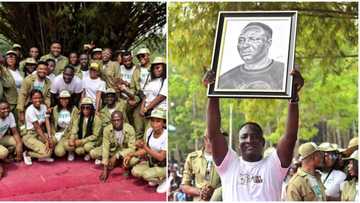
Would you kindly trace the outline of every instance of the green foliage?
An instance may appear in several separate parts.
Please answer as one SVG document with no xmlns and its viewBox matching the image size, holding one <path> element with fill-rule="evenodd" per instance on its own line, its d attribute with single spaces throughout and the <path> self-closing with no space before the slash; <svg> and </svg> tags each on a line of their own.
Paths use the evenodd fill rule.
<svg viewBox="0 0 360 203">
<path fill-rule="evenodd" d="M 210 69 L 218 12 L 225 10 L 237 10 L 241 11 L 254 10 L 298 10 L 298 20 L 295 62 L 300 65 L 302 74 L 306 81 L 300 95 L 300 121 L 299 138 L 305 140 L 309 140 L 321 133 L 317 127 L 318 122 L 326 122 L 329 129 L 338 129 L 343 134 L 347 133 L 353 126 L 354 122 L 358 123 L 357 117 L 358 113 L 357 103 L 358 49 L 358 8 L 356 2 L 340 3 L 321 2 L 293 3 L 269 3 L 265 2 L 259 3 L 234 2 L 218 3 L 187 3 L 169 3 L 169 16 L 168 20 L 169 40 L 170 85 L 169 100 L 174 103 L 174 107 L 170 107 L 169 122 L 177 127 L 177 131 L 170 138 L 170 149 L 174 148 L 174 143 L 182 143 L 180 149 L 188 152 L 194 149 L 194 141 L 205 128 L 206 102 L 207 104 L 206 90 L 201 83 L 201 79 L 206 70 Z M 244 121 L 256 121 L 263 127 L 267 140 L 272 143 L 276 143 L 284 132 L 286 123 L 287 111 L 287 101 L 281 100 L 239 99 L 221 99 L 222 127 L 225 131 L 229 131 L 229 107 L 233 104 L 233 118 L 232 127 L 233 135 L 236 135 L 239 127 Z"/>
<path fill-rule="evenodd" d="M 99 47 L 109 47 L 115 50 L 120 49 L 127 49 L 133 46 L 133 48 L 150 38 L 157 40 L 165 38 L 159 32 L 166 23 L 166 3 L 154 2 L 57 2 L 17 3 L 3 2 L 0 6 L 0 32 L 6 38 L 13 43 L 18 43 L 22 45 L 24 50 L 28 50 L 32 46 L 38 46 L 42 53 L 47 53 L 51 42 L 54 40 L 61 41 L 65 53 L 82 50 L 83 44 L 93 42 Z M 0 50 L 4 52 L 8 50 Z"/>
</svg>

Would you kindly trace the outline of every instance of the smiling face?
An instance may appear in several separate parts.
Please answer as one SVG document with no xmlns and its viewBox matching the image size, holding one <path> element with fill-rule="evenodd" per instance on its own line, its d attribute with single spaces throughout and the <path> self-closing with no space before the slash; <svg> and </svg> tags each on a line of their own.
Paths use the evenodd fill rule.
<svg viewBox="0 0 360 203">
<path fill-rule="evenodd" d="M 29 53 L 30 57 L 34 58 L 35 60 L 39 55 L 39 51 L 37 47 L 32 47 L 31 49 L 30 47 Z"/>
<path fill-rule="evenodd" d="M 164 65 L 162 64 L 154 64 L 153 67 L 154 65 L 153 70 L 154 76 L 157 78 L 162 76 L 164 69 Z"/>
<path fill-rule="evenodd" d="M 7 63 L 9 67 L 15 67 L 17 58 L 15 54 L 8 54 L 6 58 L 6 63 Z"/>
<path fill-rule="evenodd" d="M 350 176 L 354 177 L 358 177 L 358 161 L 353 159 L 354 160 L 351 160 L 349 161 L 348 170 Z"/>
<path fill-rule="evenodd" d="M 261 27 L 257 26 L 251 26 L 244 29 L 241 33 L 238 39 L 238 43 L 237 48 L 241 58 L 245 61 L 243 62 L 250 64 L 255 63 L 259 61 L 268 55 L 269 49 L 271 45 L 271 39 L 268 38 L 265 32 Z"/>
<path fill-rule="evenodd" d="M 50 48 L 50 51 L 53 56 L 58 57 L 60 55 L 61 51 L 61 45 L 58 43 L 53 43 Z"/>
<path fill-rule="evenodd" d="M 77 53 L 71 53 L 69 56 L 69 61 L 71 65 L 77 65 L 78 61 L 78 57 Z"/>
<path fill-rule="evenodd" d="M 146 66 L 150 63 L 150 59 L 149 54 L 138 54 L 137 57 L 139 61 L 142 66 Z"/>
<path fill-rule="evenodd" d="M 36 71 L 37 69 L 37 74 L 40 79 L 45 79 L 46 75 L 47 77 L 48 71 L 48 66 L 44 64 L 40 64 L 38 65 Z"/>
<path fill-rule="evenodd" d="M 31 98 L 32 104 L 33 104 L 35 108 L 39 109 L 42 103 L 43 99 L 42 95 L 40 94 L 42 93 L 37 93 L 39 92 L 35 93 L 34 93 Z"/>
<path fill-rule="evenodd" d="M 8 103 L 4 102 L 1 102 L 0 105 L 0 118 L 4 119 L 8 116 L 10 112 L 10 108 Z"/>
<path fill-rule="evenodd" d="M 239 144 L 240 150 L 244 160 L 252 162 L 257 161 L 261 159 L 265 142 L 264 138 L 255 129 L 252 125 L 245 125 L 240 129 L 239 136 Z"/>
</svg>

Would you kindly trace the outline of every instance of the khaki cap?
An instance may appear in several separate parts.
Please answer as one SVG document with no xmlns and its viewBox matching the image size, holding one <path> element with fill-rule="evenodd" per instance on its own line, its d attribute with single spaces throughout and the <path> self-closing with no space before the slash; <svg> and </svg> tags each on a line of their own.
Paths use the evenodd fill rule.
<svg viewBox="0 0 360 203">
<path fill-rule="evenodd" d="M 166 64 L 166 61 L 164 57 L 155 57 L 155 58 L 152 63 L 153 64 Z"/>
<path fill-rule="evenodd" d="M 102 52 L 103 51 L 102 48 L 96 48 L 92 50 L 92 53 L 98 52 Z"/>
<path fill-rule="evenodd" d="M 350 157 L 346 158 L 343 158 L 343 160 L 351 160 L 351 159 L 359 161 L 358 160 L 359 157 L 358 150 L 357 150 L 353 152 Z"/>
<path fill-rule="evenodd" d="M 355 138 L 352 138 L 349 142 L 348 146 L 343 153 L 344 154 L 347 156 L 351 156 L 349 155 L 352 154 L 358 147 L 358 137 L 353 137 Z"/>
<path fill-rule="evenodd" d="M 30 57 L 28 58 L 26 58 L 25 63 L 28 64 L 32 64 L 36 65 L 37 64 L 36 60 Z"/>
<path fill-rule="evenodd" d="M 319 146 L 320 151 L 326 152 L 330 152 L 337 151 L 337 147 L 335 145 L 328 142 L 323 142 L 325 143 L 321 143 Z"/>
<path fill-rule="evenodd" d="M 22 46 L 19 44 L 15 44 L 17 43 L 13 44 L 12 48 L 20 48 L 21 50 Z"/>
<path fill-rule="evenodd" d="M 84 97 L 81 101 L 81 105 L 93 105 L 93 100 L 92 99 L 88 97 Z"/>
<path fill-rule="evenodd" d="M 14 50 L 10 50 L 6 52 L 6 55 L 8 55 L 12 54 L 16 56 L 17 56 L 17 52 L 14 51 Z"/>
<path fill-rule="evenodd" d="M 154 109 L 151 113 L 150 118 L 158 118 L 166 120 L 166 111 L 162 109 Z"/>
<path fill-rule="evenodd" d="M 70 98 L 71 96 L 70 92 L 66 90 L 62 90 L 59 95 L 59 98 Z"/>
<path fill-rule="evenodd" d="M 139 49 L 136 55 L 145 54 L 150 54 L 150 52 L 148 48 L 142 48 L 140 49 Z"/>
<path fill-rule="evenodd" d="M 298 151 L 300 155 L 300 160 L 304 160 L 307 157 L 311 155 L 315 152 L 319 151 L 319 149 L 317 145 L 315 143 L 311 142 L 306 142 L 308 143 L 305 143 L 301 145 L 300 146 L 298 150 Z"/>
<path fill-rule="evenodd" d="M 92 64 L 91 62 L 89 69 L 93 69 L 97 71 L 100 71 L 100 65 L 98 63 L 94 62 Z"/>
<path fill-rule="evenodd" d="M 116 94 L 116 91 L 112 88 L 107 88 L 105 93 L 108 94 Z"/>
</svg>

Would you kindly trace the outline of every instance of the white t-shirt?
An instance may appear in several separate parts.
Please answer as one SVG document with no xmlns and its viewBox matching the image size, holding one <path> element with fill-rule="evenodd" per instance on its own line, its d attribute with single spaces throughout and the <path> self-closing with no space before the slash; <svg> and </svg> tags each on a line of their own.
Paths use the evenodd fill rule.
<svg viewBox="0 0 360 203">
<path fill-rule="evenodd" d="M 70 94 L 75 93 L 81 93 L 83 89 L 82 86 L 82 82 L 80 78 L 76 76 L 75 76 L 69 84 L 65 83 L 62 73 L 61 75 L 56 76 L 53 82 L 52 81 L 50 92 L 54 94 L 59 94 L 62 90 L 66 90 L 70 92 Z"/>
<path fill-rule="evenodd" d="M 85 77 L 87 78 L 83 78 L 82 82 L 83 88 L 85 92 L 85 96 L 90 98 L 93 99 L 94 105 L 96 101 L 96 92 L 98 91 L 105 92 L 106 84 L 104 81 L 99 78 L 95 79 L 91 79 L 90 77 Z"/>
<path fill-rule="evenodd" d="M 167 83 L 167 79 L 164 80 L 163 85 L 162 83 L 162 79 L 161 78 L 157 78 L 148 82 L 145 87 L 143 91 L 146 97 L 145 104 L 145 106 L 149 104 L 148 103 L 155 99 L 158 94 L 167 97 L 167 92 L 168 88 Z M 154 108 L 160 108 L 166 110 L 167 110 L 167 103 L 166 99 L 161 102 Z M 162 87 L 161 88 L 161 83 L 162 85 Z"/>
<path fill-rule="evenodd" d="M 140 87 L 142 90 L 146 81 L 146 79 L 150 80 L 150 74 L 149 69 L 145 68 L 140 68 Z"/>
<path fill-rule="evenodd" d="M 40 125 L 44 123 L 45 123 L 46 117 L 48 117 L 47 113 L 46 115 L 47 109 L 46 105 L 42 104 L 41 103 L 40 109 L 36 109 L 32 103 L 26 110 L 25 115 L 25 119 L 26 129 L 30 130 L 34 129 L 33 123 L 37 121 Z"/>
<path fill-rule="evenodd" d="M 45 84 L 45 80 L 41 81 L 40 81 L 37 79 L 36 78 L 33 85 L 33 89 L 40 90 L 38 91 L 43 91 L 44 86 Z"/>
<path fill-rule="evenodd" d="M 326 177 L 328 174 L 328 172 L 324 173 L 321 172 L 321 181 L 323 182 L 326 189 L 326 191 L 325 192 L 327 196 L 335 197 L 339 197 L 340 195 L 340 184 L 344 182 L 346 177 L 346 174 L 343 172 L 339 170 L 332 170 L 325 183 L 324 181 Z"/>
<path fill-rule="evenodd" d="M 123 80 L 129 83 L 131 82 L 132 76 L 135 69 L 135 66 L 134 66 L 130 69 L 126 69 L 124 65 L 121 65 L 120 67 L 120 71 L 122 76 L 122 80 Z"/>
<path fill-rule="evenodd" d="M 149 128 L 146 133 L 146 142 L 147 140 L 151 149 L 152 149 L 158 152 L 163 151 L 167 151 L 167 131 L 168 130 L 164 129 L 162 135 L 160 137 L 156 138 L 154 137 L 154 133 L 152 128 Z M 149 137 L 150 136 L 150 140 L 148 141 Z M 151 134 L 151 137 L 150 135 Z"/>
<path fill-rule="evenodd" d="M 17 92 L 19 92 L 22 82 L 24 78 L 21 75 L 19 71 L 19 70 L 16 69 L 14 72 L 12 69 L 8 68 L 9 71 L 15 81 L 16 89 L 17 87 Z"/>
<path fill-rule="evenodd" d="M 61 110 L 58 115 L 58 125 L 59 127 L 64 129 L 70 125 L 71 118 L 71 114 L 70 111 L 66 110 Z"/>
<path fill-rule="evenodd" d="M 273 152 L 268 156 L 257 162 L 248 162 L 239 157 L 235 151 L 229 148 L 228 151 L 223 161 L 220 166 L 216 166 L 217 171 L 221 179 L 222 185 L 222 196 L 224 202 L 235 201 L 280 201 L 281 195 L 282 184 L 287 172 L 287 168 L 282 168 L 281 163 L 276 151 Z"/>
<path fill-rule="evenodd" d="M 85 71 L 82 71 L 82 78 L 89 77 L 89 70 Z"/>
<path fill-rule="evenodd" d="M 123 131 L 122 130 L 118 131 L 114 129 L 115 138 L 116 138 L 118 144 L 121 145 L 122 145 L 124 138 Z"/>
<path fill-rule="evenodd" d="M 0 140 L 3 137 L 8 130 L 9 128 L 13 128 L 17 126 L 16 125 L 15 119 L 13 113 L 10 112 L 8 116 L 4 119 L 0 118 Z"/>
</svg>

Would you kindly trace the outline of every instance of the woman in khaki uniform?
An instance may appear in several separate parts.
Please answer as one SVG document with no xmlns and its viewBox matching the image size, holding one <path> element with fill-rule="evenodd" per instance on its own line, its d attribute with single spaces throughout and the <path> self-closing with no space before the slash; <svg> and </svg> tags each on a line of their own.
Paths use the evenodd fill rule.
<svg viewBox="0 0 360 203">
<path fill-rule="evenodd" d="M 43 102 L 43 95 L 41 91 L 35 89 L 30 92 L 30 96 L 32 104 L 26 109 L 25 116 L 26 134 L 22 137 L 24 145 L 31 151 L 25 151 L 23 154 L 24 161 L 27 166 L 32 164 L 31 158 L 38 158 L 39 161 L 53 162 L 54 160 L 50 158 L 55 145 L 56 140 L 52 134 L 50 121 L 49 116 L 47 112 L 47 106 Z"/>
<path fill-rule="evenodd" d="M 55 151 L 54 152 L 56 156 L 61 157 L 65 155 L 67 151 L 69 151 L 68 158 L 69 162 L 74 160 L 74 152 L 70 150 L 69 144 L 69 140 L 71 132 L 73 126 L 77 124 L 79 117 L 79 111 L 76 107 L 72 105 L 70 92 L 66 90 L 62 90 L 59 95 L 59 105 L 55 106 L 52 113 L 53 117 L 52 119 L 53 133 L 58 143 L 55 147 Z"/>
<path fill-rule="evenodd" d="M 344 158 L 344 160 L 349 160 L 348 171 L 350 178 L 349 180 L 345 181 L 341 187 L 341 201 L 353 201 L 358 202 L 359 200 L 358 171 L 358 159 L 359 157 L 358 150 L 355 150 L 349 158 Z"/>
<path fill-rule="evenodd" d="M 101 121 L 99 117 L 95 115 L 95 111 L 92 99 L 88 97 L 84 97 L 81 101 L 81 109 L 79 118 L 77 123 L 73 125 L 73 127 L 70 138 L 68 144 L 69 142 L 70 151 L 75 151 L 76 155 L 84 156 L 84 160 L 89 161 L 90 157 L 89 152 L 97 146 L 99 142 L 98 139 L 99 132 L 101 125 Z"/>
<path fill-rule="evenodd" d="M 151 128 L 148 129 L 145 136 L 146 136 L 145 142 L 142 140 L 138 140 L 135 144 L 138 150 L 133 153 L 129 153 L 124 159 L 123 163 L 126 168 L 130 167 L 131 159 L 135 157 L 143 159 L 140 163 L 134 166 L 131 171 L 132 175 L 136 177 L 142 178 L 150 183 L 148 184 L 154 186 L 162 182 L 166 177 L 166 160 L 167 140 L 166 119 L 166 111 L 159 109 L 154 109 L 150 117 L 150 122 Z"/>
<path fill-rule="evenodd" d="M 17 102 L 17 96 L 24 78 L 23 77 L 18 69 L 18 65 L 17 56 L 15 51 L 8 51 L 6 54 L 6 58 L 5 67 L 0 66 L 1 78 L 0 80 L 3 86 L 4 90 L 4 96 L 6 101 L 10 104 L 10 108 L 12 112 L 16 117 L 18 115 L 15 111 L 16 106 Z"/>
</svg>

